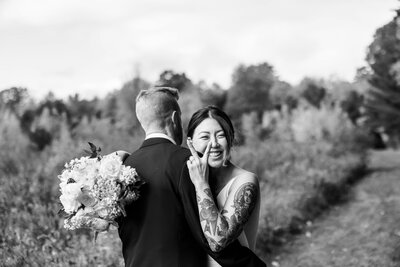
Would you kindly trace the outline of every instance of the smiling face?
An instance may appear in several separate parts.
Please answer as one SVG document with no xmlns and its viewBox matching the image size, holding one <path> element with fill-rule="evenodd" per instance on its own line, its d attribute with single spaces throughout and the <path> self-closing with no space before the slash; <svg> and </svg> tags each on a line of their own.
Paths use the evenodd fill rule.
<svg viewBox="0 0 400 267">
<path fill-rule="evenodd" d="M 195 128 L 192 139 L 194 148 L 199 152 L 204 153 L 208 143 L 211 142 L 211 147 L 208 162 L 209 166 L 213 168 L 217 168 L 221 167 L 229 156 L 230 150 L 225 133 L 218 121 L 212 118 L 206 118 Z"/>
</svg>

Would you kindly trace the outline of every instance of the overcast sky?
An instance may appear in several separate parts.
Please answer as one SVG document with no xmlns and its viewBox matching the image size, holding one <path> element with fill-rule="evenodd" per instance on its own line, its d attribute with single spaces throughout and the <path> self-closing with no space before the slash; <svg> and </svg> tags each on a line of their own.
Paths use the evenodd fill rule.
<svg viewBox="0 0 400 267">
<path fill-rule="evenodd" d="M 272 64 L 280 78 L 296 85 L 304 76 L 325 77 L 336 76 L 351 81 L 357 68 L 365 64 L 366 47 L 371 43 L 376 29 L 390 21 L 396 14 L 392 11 L 400 6 L 398 0 L 241 0 L 200 0 L 196 1 L 180 0 L 24 0 L 0 0 L 0 90 L 15 86 L 26 87 L 34 97 L 41 97 L 51 90 L 60 98 L 77 92 L 84 97 L 103 96 L 114 89 L 118 89 L 139 71 L 142 78 L 154 83 L 162 71 L 168 69 L 184 73 L 195 82 L 203 80 L 210 84 L 215 81 L 224 87 L 230 86 L 232 72 L 239 63 L 254 64 L 265 62 Z"/>
</svg>

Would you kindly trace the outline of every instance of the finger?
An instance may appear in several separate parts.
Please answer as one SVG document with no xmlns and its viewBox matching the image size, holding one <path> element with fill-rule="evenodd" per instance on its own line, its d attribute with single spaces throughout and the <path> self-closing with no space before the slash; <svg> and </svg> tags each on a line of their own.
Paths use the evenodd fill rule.
<svg viewBox="0 0 400 267">
<path fill-rule="evenodd" d="M 115 152 L 117 156 L 118 155 L 121 159 L 123 163 L 130 155 L 131 154 L 127 152 L 122 150 L 117 151 Z"/>
<path fill-rule="evenodd" d="M 199 165 L 201 165 L 201 158 L 198 157 L 196 158 L 192 156 L 189 157 L 189 161 L 190 161 L 192 166 Z"/>
<path fill-rule="evenodd" d="M 210 151 L 212 143 L 211 144 L 211 140 L 207 145 L 206 149 L 202 158 L 202 159 L 206 159 L 204 160 L 208 161 Z"/>
<path fill-rule="evenodd" d="M 188 159 L 186 163 L 189 171 L 193 168 L 193 162 L 189 160 Z"/>
<path fill-rule="evenodd" d="M 197 153 L 193 146 L 191 139 L 188 138 L 187 140 L 187 144 L 189 149 L 191 152 L 192 156 L 196 159 L 198 159 L 199 158 Z"/>
</svg>

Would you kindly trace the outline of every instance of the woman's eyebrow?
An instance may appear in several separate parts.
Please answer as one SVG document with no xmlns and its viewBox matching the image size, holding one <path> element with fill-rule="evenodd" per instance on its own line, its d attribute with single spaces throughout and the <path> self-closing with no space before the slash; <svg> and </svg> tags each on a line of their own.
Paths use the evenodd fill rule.
<svg viewBox="0 0 400 267">
<path fill-rule="evenodd" d="M 198 135 L 203 134 L 210 134 L 210 132 L 205 130 L 204 130 L 200 132 L 199 131 Z M 216 131 L 217 134 L 222 133 L 224 133 L 223 129 L 219 130 Z"/>
</svg>

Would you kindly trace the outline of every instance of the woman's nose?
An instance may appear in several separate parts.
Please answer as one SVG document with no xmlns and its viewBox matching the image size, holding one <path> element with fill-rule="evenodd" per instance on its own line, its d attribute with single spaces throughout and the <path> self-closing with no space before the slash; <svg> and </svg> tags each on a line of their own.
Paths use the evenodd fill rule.
<svg viewBox="0 0 400 267">
<path fill-rule="evenodd" d="M 211 138 L 211 144 L 212 142 L 211 147 L 219 147 L 219 144 L 217 138 Z"/>
</svg>

